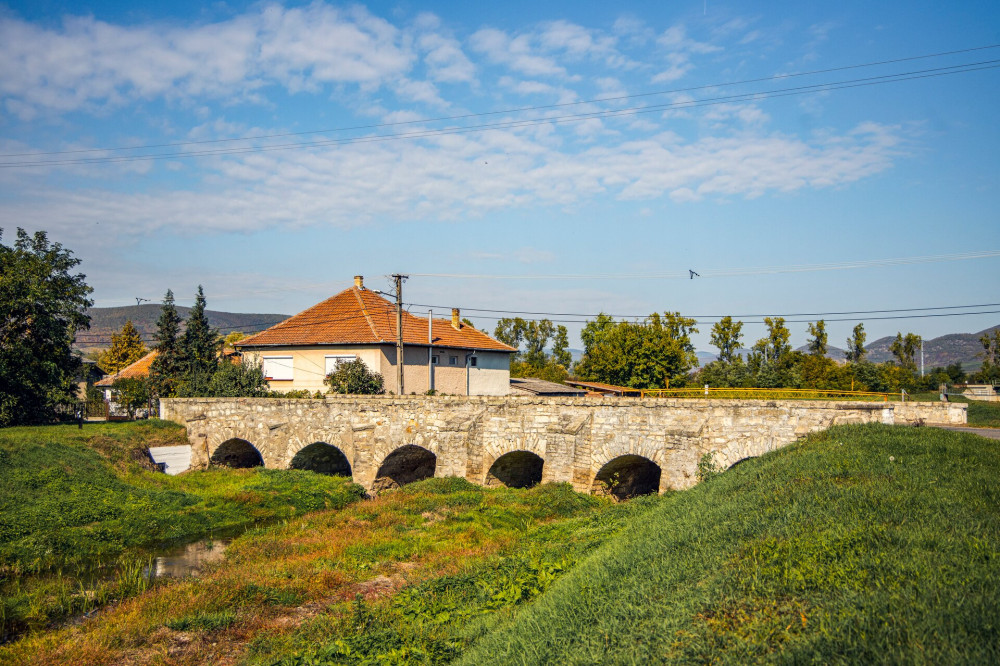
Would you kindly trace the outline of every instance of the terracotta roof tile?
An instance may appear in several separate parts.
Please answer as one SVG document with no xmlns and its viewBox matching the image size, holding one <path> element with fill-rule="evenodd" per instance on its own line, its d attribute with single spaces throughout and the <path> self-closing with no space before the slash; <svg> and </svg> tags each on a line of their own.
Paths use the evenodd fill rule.
<svg viewBox="0 0 1000 666">
<path fill-rule="evenodd" d="M 345 344 L 394 344 L 397 338 L 395 305 L 371 291 L 363 288 L 351 287 L 260 333 L 247 337 L 237 343 L 235 347 L 328 345 Z M 511 352 L 516 350 L 465 324 L 458 329 L 452 327 L 450 319 L 434 319 L 432 323 L 433 346 Z M 428 320 L 404 311 L 402 315 L 404 345 L 427 345 Z"/>
<path fill-rule="evenodd" d="M 115 380 L 126 378 L 144 378 L 149 375 L 151 364 L 156 357 L 158 352 L 154 350 L 116 373 L 108 376 L 94 383 L 94 386 L 101 387 L 110 387 Z"/>
</svg>

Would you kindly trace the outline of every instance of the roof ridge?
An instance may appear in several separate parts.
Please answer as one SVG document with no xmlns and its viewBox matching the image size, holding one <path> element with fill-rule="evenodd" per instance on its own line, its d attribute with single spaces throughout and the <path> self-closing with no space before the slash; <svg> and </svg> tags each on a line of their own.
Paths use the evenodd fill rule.
<svg viewBox="0 0 1000 666">
<path fill-rule="evenodd" d="M 373 336 L 376 340 L 383 341 L 376 330 L 375 326 L 360 294 L 360 290 L 356 287 L 351 287 L 352 291 L 361 308 L 362 312 L 371 331 Z"/>
</svg>

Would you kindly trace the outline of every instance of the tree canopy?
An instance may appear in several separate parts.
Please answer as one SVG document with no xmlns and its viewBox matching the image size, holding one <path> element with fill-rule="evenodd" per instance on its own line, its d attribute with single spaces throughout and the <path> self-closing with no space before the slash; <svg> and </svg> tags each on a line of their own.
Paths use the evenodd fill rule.
<svg viewBox="0 0 1000 666">
<path fill-rule="evenodd" d="M 581 333 L 581 338 L 584 343 L 584 356 L 575 367 L 576 374 L 582 379 L 641 389 L 683 385 L 691 369 L 699 364 L 690 335 L 697 332 L 694 319 L 686 318 L 675 312 L 652 313 L 642 322 L 616 322 L 608 315 L 602 313 L 593 321 L 588 321 Z"/>
<path fill-rule="evenodd" d="M 371 371 L 361 358 L 339 364 L 326 378 L 325 382 L 329 385 L 332 392 L 340 394 L 356 394 L 375 395 L 384 393 L 384 381 L 381 374 Z"/>
<path fill-rule="evenodd" d="M 560 383 L 566 379 L 572 362 L 572 356 L 568 349 L 568 332 L 565 326 L 553 324 L 550 319 L 528 320 L 518 317 L 500 319 L 494 331 L 494 337 L 508 345 L 520 349 L 511 358 L 510 372 L 512 377 L 534 377 Z M 552 340 L 551 353 L 545 352 Z"/>
<path fill-rule="evenodd" d="M 127 320 L 119 331 L 112 333 L 112 343 L 110 348 L 100 355 L 97 364 L 103 371 L 109 374 L 114 374 L 145 356 L 148 351 L 139 332 L 135 327 L 131 320 Z"/>
<path fill-rule="evenodd" d="M 89 297 L 92 290 L 85 282 L 85 275 L 72 272 L 81 262 L 59 243 L 50 243 L 45 232 L 40 231 L 31 235 L 19 228 L 14 246 L 4 246 L 0 228 L 0 426 L 41 422 L 52 419 L 56 406 L 73 400 L 73 376 L 82 363 L 71 347 L 77 331 L 90 328 L 86 308 L 93 304 Z"/>
</svg>

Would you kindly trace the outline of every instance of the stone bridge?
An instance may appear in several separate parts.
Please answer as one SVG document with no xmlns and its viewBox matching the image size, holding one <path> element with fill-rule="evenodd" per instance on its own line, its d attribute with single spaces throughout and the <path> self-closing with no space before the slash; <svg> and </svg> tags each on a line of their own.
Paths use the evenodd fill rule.
<svg viewBox="0 0 1000 666">
<path fill-rule="evenodd" d="M 175 398 L 161 400 L 161 417 L 185 425 L 192 448 L 192 465 L 196 470 L 211 464 L 313 469 L 322 473 L 352 475 L 356 482 L 373 491 L 433 476 L 459 476 L 478 484 L 524 487 L 541 482 L 570 482 L 578 491 L 614 494 L 619 497 L 688 487 L 695 484 L 698 464 L 705 454 L 712 454 L 715 464 L 723 468 L 794 442 L 802 436 L 839 424 L 872 422 L 890 424 L 965 424 L 965 404 L 683 399 L 396 396 L 347 396 L 310 399 Z"/>
</svg>

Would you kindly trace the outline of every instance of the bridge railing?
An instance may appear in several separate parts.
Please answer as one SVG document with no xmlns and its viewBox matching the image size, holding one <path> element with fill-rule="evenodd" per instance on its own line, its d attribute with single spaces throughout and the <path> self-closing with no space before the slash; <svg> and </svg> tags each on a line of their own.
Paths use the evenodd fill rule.
<svg viewBox="0 0 1000 666">
<path fill-rule="evenodd" d="M 761 388 L 739 388 L 692 387 L 676 389 L 646 389 L 638 390 L 633 394 L 642 397 L 712 398 L 717 399 L 761 399 L 810 400 L 852 400 L 874 402 L 906 399 L 902 395 L 878 392 L 781 388 L 777 389 Z"/>
</svg>

